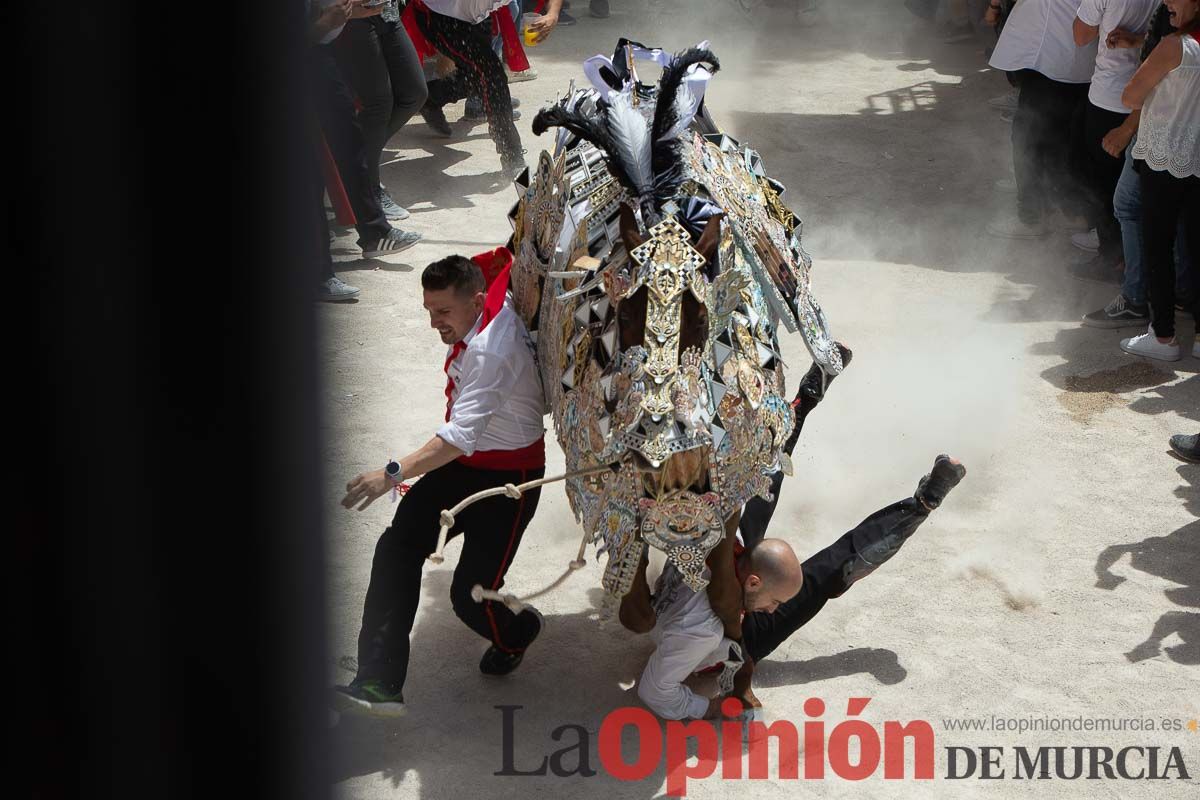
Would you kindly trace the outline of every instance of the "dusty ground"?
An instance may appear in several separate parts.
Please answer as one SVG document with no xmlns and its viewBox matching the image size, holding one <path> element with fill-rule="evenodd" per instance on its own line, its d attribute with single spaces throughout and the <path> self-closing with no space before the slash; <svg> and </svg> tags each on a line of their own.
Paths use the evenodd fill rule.
<svg viewBox="0 0 1200 800">
<path fill-rule="evenodd" d="M 1200 654 L 1200 470 L 1167 456 L 1167 437 L 1200 428 L 1200 360 L 1188 357 L 1174 365 L 1141 361 L 1118 351 L 1117 341 L 1133 333 L 1084 330 L 1077 318 L 1111 300 L 1116 287 L 1078 281 L 1065 271 L 1073 252 L 1063 234 L 1035 243 L 1006 243 L 981 233 L 990 216 L 1010 210 L 1012 200 L 991 186 L 1009 170 L 1008 126 L 983 101 L 1007 89 L 1003 76 L 985 68 L 979 45 L 943 45 L 894 1 L 849 4 L 836 21 L 801 30 L 781 16 L 744 18 L 731 3 L 614 1 L 611 20 L 582 19 L 530 53 L 541 79 L 512 87 L 527 111 L 520 124 L 531 162 L 544 144 L 528 131 L 533 109 L 562 93 L 584 56 L 610 51 L 619 34 L 676 50 L 707 36 L 726 67 L 710 86 L 709 105 L 728 132 L 758 149 L 805 223 L 806 243 L 816 262 L 815 288 L 838 336 L 855 350 L 855 361 L 808 423 L 772 529 L 803 553 L 815 550 L 877 508 L 909 493 L 938 452 L 956 453 L 970 468 L 965 482 L 895 560 L 819 615 L 759 669 L 757 684 L 770 717 L 802 723 L 805 698 L 824 698 L 828 729 L 842 719 L 846 697 L 871 697 L 867 721 L 928 719 L 937 735 L 937 781 L 803 781 L 692 781 L 689 797 L 765 797 L 798 790 L 824 796 L 1011 796 L 1028 791 L 1047 797 L 1197 796 L 1194 781 L 946 781 L 946 746 L 1002 745 L 1028 745 L 1180 746 L 1192 777 L 1200 773 L 1200 732 L 1011 733 L 946 731 L 942 721 L 954 717 L 1196 719 Z M 331 680 L 347 678 L 332 662 L 352 652 L 375 541 L 394 509 L 384 500 L 360 515 L 336 505 L 346 479 L 424 442 L 441 419 L 444 350 L 420 309 L 419 270 L 448 252 L 473 253 L 504 242 L 513 191 L 499 182 L 498 161 L 483 126 L 457 125 L 454 140 L 433 139 L 418 120 L 393 140 L 384 176 L 425 241 L 387 262 L 354 261 L 351 235 L 339 240 L 342 277 L 363 288 L 360 302 L 320 308 L 324 325 Z M 637 702 L 632 686 L 650 646 L 645 640 L 593 621 L 600 572 L 595 562 L 539 605 L 549 624 L 520 670 L 505 682 L 485 681 L 475 667 L 484 645 L 452 616 L 447 595 L 458 546 L 451 545 L 446 566 L 427 569 L 408 685 L 409 716 L 393 723 L 342 719 L 331 756 L 340 794 L 348 798 L 546 797 L 647 798 L 663 795 L 664 770 L 637 784 L 608 778 L 494 777 L 502 767 L 500 704 L 518 705 L 516 765 L 525 770 L 559 747 L 549 732 L 575 722 L 595 736 L 605 712 Z M 580 536 L 559 486 L 547 489 L 507 583 L 518 594 L 548 584 L 572 557 Z M 794 377 L 809 366 L 802 345 L 795 336 L 782 343 Z M 1192 323 L 1184 319 L 1182 337 L 1190 352 Z M 703 7 L 687 24 L 677 9 Z M 555 445 L 550 470 L 563 463 Z"/>
</svg>

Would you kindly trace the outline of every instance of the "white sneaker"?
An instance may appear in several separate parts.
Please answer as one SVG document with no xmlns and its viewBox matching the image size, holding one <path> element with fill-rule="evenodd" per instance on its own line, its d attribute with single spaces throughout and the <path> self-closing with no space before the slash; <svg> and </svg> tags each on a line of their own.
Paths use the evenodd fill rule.
<svg viewBox="0 0 1200 800">
<path fill-rule="evenodd" d="M 1017 193 L 1017 187 L 1015 178 L 1011 177 L 994 180 L 993 187 L 995 191 L 1006 193 Z"/>
<path fill-rule="evenodd" d="M 536 80 L 539 77 L 537 71 L 531 67 L 525 70 L 517 72 L 513 72 L 505 65 L 505 73 L 507 77 L 508 83 L 516 83 Z"/>
<path fill-rule="evenodd" d="M 1099 242 L 1097 229 L 1093 228 L 1086 232 L 1072 234 L 1070 238 L 1071 244 L 1075 247 L 1083 251 L 1091 253 L 1098 252 L 1099 246 Z"/>
<path fill-rule="evenodd" d="M 1015 216 L 1004 218 L 996 219 L 988 223 L 986 230 L 990 234 L 1001 238 L 1018 239 L 1036 239 L 1045 236 L 1048 231 L 1044 223 L 1040 221 L 1032 224 L 1025 223 Z"/>
<path fill-rule="evenodd" d="M 993 108 L 1004 110 L 1015 110 L 1018 106 L 1018 89 L 1013 88 L 1004 94 L 991 98 L 986 103 Z"/>
<path fill-rule="evenodd" d="M 335 276 L 321 283 L 318 287 L 317 299 L 322 301 L 331 302 L 350 300 L 358 297 L 360 293 L 359 289 L 345 283 Z"/>
<path fill-rule="evenodd" d="M 1168 343 L 1159 343 L 1151 327 L 1147 333 L 1127 339 L 1123 339 L 1120 343 L 1121 350 L 1131 354 L 1166 361 L 1178 361 L 1181 357 L 1179 345 L 1175 339 Z"/>
</svg>

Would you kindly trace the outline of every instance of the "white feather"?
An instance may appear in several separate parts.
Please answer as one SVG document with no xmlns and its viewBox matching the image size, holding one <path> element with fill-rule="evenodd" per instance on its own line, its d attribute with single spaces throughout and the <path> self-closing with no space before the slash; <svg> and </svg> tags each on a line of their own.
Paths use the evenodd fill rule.
<svg viewBox="0 0 1200 800">
<path fill-rule="evenodd" d="M 611 90 L 607 96 L 608 106 L 606 113 L 607 130 L 616 151 L 613 155 L 619 159 L 627 174 L 641 195 L 650 193 L 654 183 L 651 158 L 651 141 L 650 122 L 633 105 L 628 95 Z"/>
<path fill-rule="evenodd" d="M 699 107 L 699 102 L 685 81 L 680 86 L 675 99 L 675 111 L 677 119 L 674 125 L 660 137 L 659 141 L 669 141 L 680 135 L 692 122 Z"/>
</svg>

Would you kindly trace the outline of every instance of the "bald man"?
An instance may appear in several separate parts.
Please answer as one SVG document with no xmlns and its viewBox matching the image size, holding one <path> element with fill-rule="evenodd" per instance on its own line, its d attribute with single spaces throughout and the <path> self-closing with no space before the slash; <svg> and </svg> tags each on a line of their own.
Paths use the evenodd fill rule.
<svg viewBox="0 0 1200 800">
<path fill-rule="evenodd" d="M 724 625 L 713 611 L 705 591 L 692 592 L 670 564 L 662 571 L 645 613 L 633 611 L 640 605 L 637 597 L 627 597 L 622 606 L 621 622 L 633 630 L 649 631 L 657 645 L 638 682 L 638 696 L 653 712 L 666 719 L 717 717 L 721 700 L 733 690 L 733 677 L 745 665 L 765 658 L 821 610 L 827 601 L 841 595 L 893 556 L 967 472 L 960 462 L 946 455 L 939 455 L 930 473 L 921 479 L 914 495 L 881 509 L 827 547 L 801 563 L 788 543 L 781 539 L 763 538 L 749 549 L 735 549 L 736 571 L 742 590 L 743 642 L 734 642 L 724 636 Z M 692 691 L 682 682 L 697 671 L 719 668 L 720 694 L 711 700 Z"/>
</svg>

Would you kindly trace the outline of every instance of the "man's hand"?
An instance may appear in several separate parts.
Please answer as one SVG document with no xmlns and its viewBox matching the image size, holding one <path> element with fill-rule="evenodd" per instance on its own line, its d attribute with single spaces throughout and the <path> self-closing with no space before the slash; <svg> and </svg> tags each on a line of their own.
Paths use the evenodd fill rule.
<svg viewBox="0 0 1200 800">
<path fill-rule="evenodd" d="M 355 0 L 338 0 L 331 5 L 320 10 L 312 23 L 311 34 L 313 41 L 319 42 L 330 32 L 344 25 L 351 16 Z"/>
<path fill-rule="evenodd" d="M 1127 48 L 1140 47 L 1144 40 L 1144 35 L 1136 34 L 1121 28 L 1116 28 L 1111 31 L 1106 38 L 1106 44 L 1110 49 L 1119 48 Z"/>
<path fill-rule="evenodd" d="M 392 484 L 384 469 L 381 469 L 360 474 L 347 483 L 347 493 L 341 502 L 345 508 L 350 509 L 359 503 L 358 510 L 362 511 L 391 488 Z"/>
<path fill-rule="evenodd" d="M 550 33 L 558 24 L 559 18 L 557 12 L 553 12 L 548 14 L 539 16 L 535 19 L 527 24 L 527 30 L 532 31 L 536 34 L 534 41 L 535 44 L 540 44 L 547 40 Z"/>
<path fill-rule="evenodd" d="M 985 14 L 984 23 L 990 27 L 995 27 L 999 24 L 1000 16 L 1001 6 L 993 3 L 989 5 L 988 9 Z"/>
<path fill-rule="evenodd" d="M 1119 158 L 1128 145 L 1136 131 L 1136 127 L 1130 128 L 1127 125 L 1123 124 L 1110 130 L 1102 139 L 1102 147 L 1106 153 L 1115 158 Z"/>
</svg>

